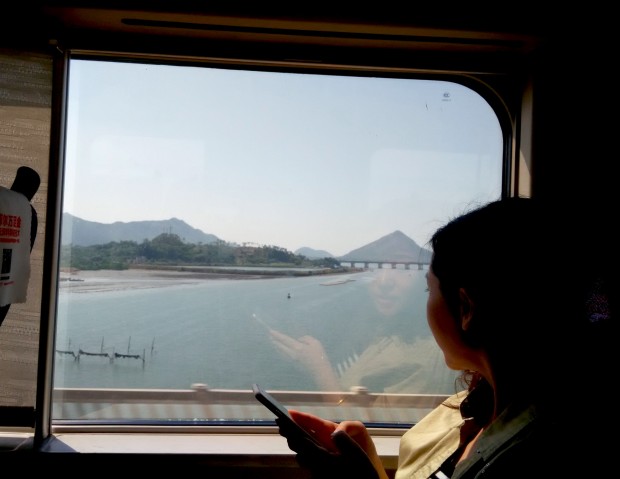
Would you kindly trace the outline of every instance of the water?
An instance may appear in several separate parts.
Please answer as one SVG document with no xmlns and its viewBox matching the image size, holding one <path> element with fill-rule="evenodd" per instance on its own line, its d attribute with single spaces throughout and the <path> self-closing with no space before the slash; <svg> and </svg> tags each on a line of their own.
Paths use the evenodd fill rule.
<svg viewBox="0 0 620 479">
<path fill-rule="evenodd" d="M 256 381 L 266 388 L 282 390 L 312 390 L 318 387 L 311 373 L 298 362 L 284 355 L 274 346 L 269 329 L 275 329 L 293 338 L 309 335 L 319 340 L 336 371 L 354 362 L 377 337 L 400 336 L 409 344 L 421 338 L 432 342 L 425 316 L 426 294 L 425 270 L 376 270 L 349 275 L 230 280 L 206 280 L 199 283 L 156 288 L 75 293 L 62 288 L 59 295 L 56 349 L 66 351 L 134 355 L 141 358 L 117 358 L 112 361 L 105 357 L 81 355 L 78 362 L 68 354 L 56 353 L 54 387 L 141 388 L 187 389 L 197 382 L 219 389 L 248 389 Z M 446 376 L 441 354 L 437 348 L 424 356 L 433 367 L 423 372 L 426 376 L 440 378 Z M 454 385 L 451 376 L 445 382 L 452 392 Z M 352 280 L 340 284 L 324 285 L 342 279 Z M 435 381 L 434 388 L 446 389 Z M 415 392 L 446 392 L 442 391 L 410 391 Z"/>
</svg>

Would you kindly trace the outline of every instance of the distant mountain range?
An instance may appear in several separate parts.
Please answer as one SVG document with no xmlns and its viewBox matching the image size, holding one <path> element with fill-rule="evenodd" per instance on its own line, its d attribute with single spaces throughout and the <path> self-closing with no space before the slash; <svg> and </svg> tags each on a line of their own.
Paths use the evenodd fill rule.
<svg viewBox="0 0 620 479">
<path fill-rule="evenodd" d="M 131 241 L 141 243 L 145 240 L 151 240 L 163 233 L 177 234 L 185 243 L 208 244 L 220 240 L 217 236 L 205 233 L 198 229 L 192 227 L 183 221 L 176 218 L 166 220 L 150 221 L 116 222 L 110 224 L 87 221 L 67 213 L 63 213 L 63 219 L 61 241 L 62 245 L 72 244 L 78 246 L 89 246 L 99 244 L 105 244 L 110 242 Z"/>
<path fill-rule="evenodd" d="M 205 233 L 176 218 L 154 221 L 115 222 L 110 224 L 87 221 L 67 213 L 63 213 L 63 219 L 61 241 L 62 245 L 88 246 L 112 242 L 129 241 L 140 243 L 146 240 L 151 240 L 163 233 L 177 234 L 185 243 L 201 244 L 209 244 L 220 240 L 217 236 Z M 422 248 L 402 232 L 398 230 L 335 259 L 342 261 L 393 262 L 417 262 L 430 263 L 431 251 Z M 303 255 L 310 259 L 334 257 L 330 252 L 303 247 L 293 252 L 299 255 Z"/>
</svg>

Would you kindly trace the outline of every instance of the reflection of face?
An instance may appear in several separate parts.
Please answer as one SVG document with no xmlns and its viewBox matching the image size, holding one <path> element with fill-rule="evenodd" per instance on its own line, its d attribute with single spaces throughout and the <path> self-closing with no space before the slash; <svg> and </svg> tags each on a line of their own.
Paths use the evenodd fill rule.
<svg viewBox="0 0 620 479">
<path fill-rule="evenodd" d="M 370 283 L 369 288 L 372 297 L 379 313 L 388 316 L 398 313 L 402 308 L 410 293 L 413 282 L 413 278 L 410 272 L 405 270 L 387 269 L 381 269 L 377 271 L 377 277 Z"/>
</svg>

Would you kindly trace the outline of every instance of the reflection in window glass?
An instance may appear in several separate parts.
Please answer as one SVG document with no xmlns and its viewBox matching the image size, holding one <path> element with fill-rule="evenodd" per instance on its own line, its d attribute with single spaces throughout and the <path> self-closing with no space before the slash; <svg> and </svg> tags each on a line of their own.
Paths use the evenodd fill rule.
<svg viewBox="0 0 620 479">
<path fill-rule="evenodd" d="M 425 280 L 430 254 L 426 244 L 435 228 L 473 204 L 498 198 L 501 194 L 503 141 L 497 117 L 486 101 L 470 89 L 453 82 L 230 70 L 198 67 L 71 60 L 70 71 L 54 388 L 188 389 L 197 384 L 209 390 L 249 390 L 254 381 L 273 391 L 347 391 L 363 389 L 373 393 L 452 394 L 456 373 L 448 370 L 427 326 Z"/>
</svg>

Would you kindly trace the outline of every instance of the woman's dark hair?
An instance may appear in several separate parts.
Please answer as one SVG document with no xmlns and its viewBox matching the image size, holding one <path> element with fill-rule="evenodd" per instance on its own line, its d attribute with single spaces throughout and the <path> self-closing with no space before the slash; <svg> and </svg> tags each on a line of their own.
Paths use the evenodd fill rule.
<svg viewBox="0 0 620 479">
<path fill-rule="evenodd" d="M 484 348 L 489 355 L 495 374 L 511 379 L 514 395 L 535 393 L 567 378 L 562 378 L 562 368 L 566 368 L 567 354 L 575 347 L 581 325 L 580 316 L 585 300 L 585 280 L 580 273 L 579 246 L 570 244 L 569 229 L 558 223 L 552 213 L 532 199 L 520 198 L 507 198 L 490 203 L 457 217 L 436 231 L 430 241 L 433 252 L 431 269 L 439 281 L 440 289 L 455 320 L 460 320 L 460 288 L 464 289 L 473 303 L 474 313 L 470 328 L 462 336 L 471 346 Z"/>
</svg>

